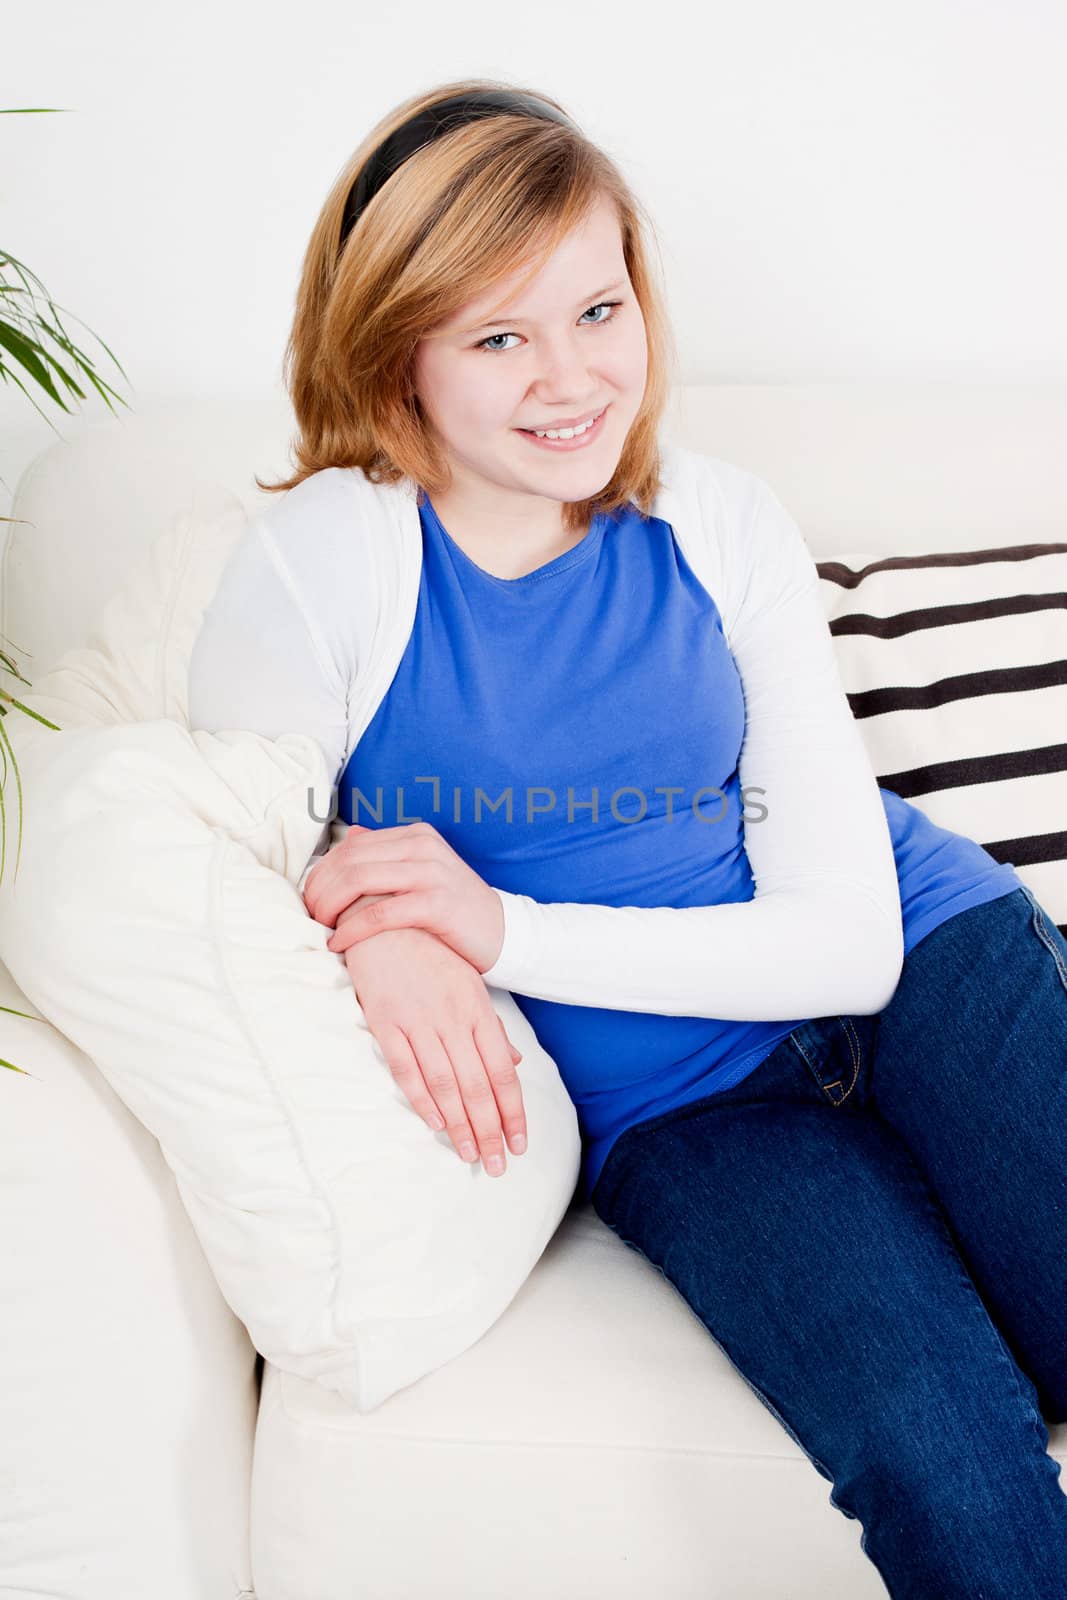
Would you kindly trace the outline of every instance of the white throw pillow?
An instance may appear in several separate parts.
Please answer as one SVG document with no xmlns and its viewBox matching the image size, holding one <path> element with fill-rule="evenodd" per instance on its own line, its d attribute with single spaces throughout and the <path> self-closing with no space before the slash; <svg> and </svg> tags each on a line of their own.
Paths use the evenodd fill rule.
<svg viewBox="0 0 1067 1600">
<path fill-rule="evenodd" d="M 11 851 L 0 894 L 0 956 L 31 1003 L 85 1053 L 160 1145 L 221 1291 L 267 1361 L 322 1384 L 365 1412 L 472 1346 L 508 1307 L 562 1220 L 575 1188 L 581 1158 L 577 1117 L 557 1070 L 508 992 L 489 990 L 509 1035 L 518 1046 L 530 1148 L 499 1179 L 459 1160 L 446 1133 L 433 1135 L 396 1085 L 356 1000 L 343 959 L 326 949 L 327 930 L 309 917 L 297 886 L 321 831 L 330 789 L 323 752 L 309 736 L 190 732 L 185 713 L 185 669 L 201 618 L 246 516 L 237 503 L 203 501 L 154 545 L 148 562 L 105 607 L 87 649 L 68 652 L 23 700 L 61 727 L 55 732 L 18 714 L 6 718 L 23 784 L 23 841 L 17 878 Z"/>
<path fill-rule="evenodd" d="M 880 784 L 924 811 L 936 824 L 975 839 L 999 862 L 1012 862 L 1021 878 L 1067 936 L 1067 547 L 1067 543 L 1038 543 L 887 558 L 853 553 L 817 563 L 840 675 Z"/>
</svg>

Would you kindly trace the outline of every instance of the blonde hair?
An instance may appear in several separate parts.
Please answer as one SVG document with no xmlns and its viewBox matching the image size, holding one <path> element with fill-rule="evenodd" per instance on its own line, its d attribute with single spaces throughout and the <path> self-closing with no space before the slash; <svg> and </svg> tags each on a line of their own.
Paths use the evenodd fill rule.
<svg viewBox="0 0 1067 1600">
<path fill-rule="evenodd" d="M 568 115 L 552 98 L 501 80 L 473 79 L 447 83 L 406 100 L 379 121 L 343 166 L 319 214 L 306 250 L 283 370 L 297 420 L 294 474 L 274 484 L 255 479 L 261 490 L 284 492 L 327 467 L 359 467 L 372 482 L 394 483 L 406 476 L 433 496 L 451 480 L 446 456 L 422 415 L 413 380 L 415 350 L 420 339 L 474 298 L 531 260 L 531 240 L 543 246 L 521 283 L 533 277 L 561 240 L 606 196 L 618 216 L 627 270 L 644 320 L 648 354 L 645 392 L 610 482 L 591 500 L 562 504 L 564 531 L 583 531 L 594 513 L 612 511 L 632 499 L 646 516 L 660 482 L 658 434 L 677 364 L 663 291 L 651 271 L 643 231 L 647 215 L 614 162 L 574 128 L 550 120 L 511 114 L 479 118 L 441 135 L 407 159 L 360 215 L 340 254 L 338 248 L 345 203 L 359 172 L 378 145 L 413 114 L 454 95 L 496 88 L 535 94 Z"/>
</svg>

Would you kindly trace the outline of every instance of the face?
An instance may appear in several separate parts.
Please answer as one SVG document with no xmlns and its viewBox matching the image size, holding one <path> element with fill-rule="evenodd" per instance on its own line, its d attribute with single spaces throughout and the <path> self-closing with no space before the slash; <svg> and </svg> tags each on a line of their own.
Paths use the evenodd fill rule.
<svg viewBox="0 0 1067 1600">
<path fill-rule="evenodd" d="M 602 200 L 583 225 L 566 237 L 517 300 L 513 298 L 522 268 L 486 296 L 473 300 L 419 342 L 415 357 L 415 387 L 423 412 L 443 443 L 452 472 L 452 485 L 433 500 L 438 509 L 446 496 L 451 516 L 476 531 L 510 526 L 517 531 L 559 528 L 560 504 L 590 498 L 610 480 L 645 392 L 647 347 L 643 318 L 627 272 L 618 222 L 610 202 Z M 607 407 L 585 443 L 567 449 L 544 445 L 519 430 L 564 425 L 570 418 L 584 419 Z"/>
</svg>

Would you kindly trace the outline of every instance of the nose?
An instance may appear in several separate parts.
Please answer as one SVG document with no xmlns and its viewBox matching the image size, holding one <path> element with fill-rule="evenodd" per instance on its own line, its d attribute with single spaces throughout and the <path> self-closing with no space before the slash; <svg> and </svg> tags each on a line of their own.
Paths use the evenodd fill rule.
<svg viewBox="0 0 1067 1600">
<path fill-rule="evenodd" d="M 573 337 L 563 336 L 554 340 L 545 340 L 539 352 L 539 376 L 530 387 L 539 404 L 561 412 L 565 406 L 568 414 L 580 413 L 585 405 L 592 406 L 599 401 L 603 385 L 590 373 L 588 345 L 579 345 L 580 333 Z"/>
</svg>

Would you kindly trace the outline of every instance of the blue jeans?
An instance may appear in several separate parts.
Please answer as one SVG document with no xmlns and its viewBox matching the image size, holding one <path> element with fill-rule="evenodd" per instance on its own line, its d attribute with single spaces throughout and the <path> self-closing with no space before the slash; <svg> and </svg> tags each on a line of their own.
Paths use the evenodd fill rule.
<svg viewBox="0 0 1067 1600">
<path fill-rule="evenodd" d="M 831 1485 L 830 1504 L 862 1525 L 861 1546 L 896 1600 L 1047 1600 L 1067 1596 L 1067 1497 L 1045 1423 L 1067 1421 L 1067 941 L 1027 887 L 942 922 L 907 953 L 897 990 L 880 1014 L 822 1017 L 800 1026 L 738 1085 L 627 1129 L 614 1144 L 591 1198 L 601 1220 L 673 1284 L 747 1383 Z"/>
</svg>

